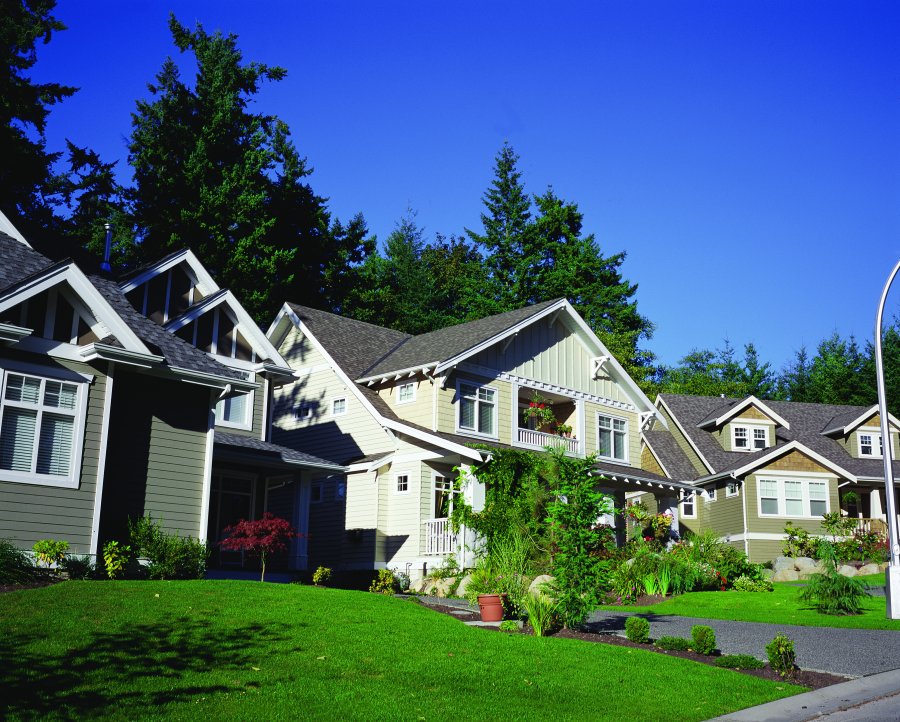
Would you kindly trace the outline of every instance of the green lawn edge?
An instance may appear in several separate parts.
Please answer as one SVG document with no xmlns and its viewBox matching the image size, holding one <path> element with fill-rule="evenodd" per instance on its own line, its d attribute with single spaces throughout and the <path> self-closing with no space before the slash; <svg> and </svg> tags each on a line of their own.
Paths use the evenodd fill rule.
<svg viewBox="0 0 900 722">
<path fill-rule="evenodd" d="M 219 580 L 190 582 L 67 582 L 44 588 L 0 594 L 0 687 L 4 692 L 0 707 L 6 719 L 45 720 L 96 717 L 115 720 L 158 718 L 194 720 L 283 719 L 582 719 L 701 720 L 795 694 L 804 689 L 641 650 L 569 640 L 505 634 L 473 628 L 407 600 L 372 594 L 302 586 Z"/>
</svg>

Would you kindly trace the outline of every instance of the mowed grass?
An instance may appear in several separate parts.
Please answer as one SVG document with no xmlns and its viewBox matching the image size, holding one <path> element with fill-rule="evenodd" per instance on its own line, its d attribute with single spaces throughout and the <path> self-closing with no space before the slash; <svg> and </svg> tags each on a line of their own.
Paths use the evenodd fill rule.
<svg viewBox="0 0 900 722">
<path fill-rule="evenodd" d="M 694 592 L 676 596 L 654 605 L 646 606 L 604 606 L 603 609 L 636 611 L 646 613 L 777 624 L 823 627 L 895 630 L 900 631 L 900 620 L 886 619 L 886 601 L 884 597 L 868 597 L 864 602 L 864 614 L 853 616 L 835 616 L 820 614 L 807 603 L 800 600 L 801 587 L 786 583 L 774 583 L 774 592 Z M 884 585 L 884 575 L 861 578 L 871 585 Z"/>
<path fill-rule="evenodd" d="M 98 718 L 127 720 L 154 718 L 201 720 L 356 719 L 450 720 L 519 719 L 701 720 L 796 693 L 803 689 L 640 650 L 568 640 L 504 634 L 472 628 L 410 601 L 360 592 L 239 581 L 143 582 L 72 582 L 0 595 L 0 718 L 37 720 Z"/>
</svg>

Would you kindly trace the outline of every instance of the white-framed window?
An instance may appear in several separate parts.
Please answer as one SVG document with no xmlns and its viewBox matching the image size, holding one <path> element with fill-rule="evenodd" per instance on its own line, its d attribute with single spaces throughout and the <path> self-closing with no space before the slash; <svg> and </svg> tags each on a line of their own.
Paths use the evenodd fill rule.
<svg viewBox="0 0 900 722">
<path fill-rule="evenodd" d="M 497 437 L 497 405 L 496 401 L 497 393 L 495 389 L 488 387 L 481 387 L 471 383 L 459 382 L 458 386 L 459 408 L 457 422 L 458 430 L 494 437 Z"/>
<path fill-rule="evenodd" d="M 735 497 L 739 495 L 739 489 L 740 487 L 738 481 L 729 481 L 726 485 L 726 498 Z"/>
<path fill-rule="evenodd" d="M 215 412 L 217 425 L 248 430 L 252 428 L 253 391 L 222 399 L 217 403 Z"/>
<path fill-rule="evenodd" d="M 297 420 L 304 421 L 313 419 L 314 411 L 313 402 L 301 401 L 298 406 L 295 407 L 295 415 Z"/>
<path fill-rule="evenodd" d="M 85 412 L 86 383 L 77 382 L 0 369 L 0 480 L 77 488 L 81 453 L 81 442 Z"/>
<path fill-rule="evenodd" d="M 694 519 L 696 518 L 696 493 L 692 490 L 682 490 L 680 493 L 680 514 L 681 518 Z"/>
<path fill-rule="evenodd" d="M 408 383 L 404 383 L 397 387 L 397 403 L 400 404 L 414 402 L 416 397 L 416 386 L 415 382 L 410 382 Z"/>
<path fill-rule="evenodd" d="M 880 430 L 862 429 L 857 432 L 858 448 L 859 457 L 883 458 L 883 439 Z"/>
<path fill-rule="evenodd" d="M 717 501 L 717 489 L 718 488 L 714 487 L 708 490 L 708 495 L 707 502 L 713 502 Z"/>
<path fill-rule="evenodd" d="M 628 458 L 628 444 L 627 421 L 622 418 L 598 414 L 598 457 L 627 462 Z"/>
<path fill-rule="evenodd" d="M 347 401 L 345 397 L 342 397 L 333 399 L 332 404 L 332 416 L 338 416 L 345 415 L 347 410 Z"/>
<path fill-rule="evenodd" d="M 454 495 L 460 492 L 455 487 L 454 480 L 450 477 L 436 474 L 433 478 L 434 500 L 433 513 L 434 519 L 448 519 L 453 509 Z"/>
<path fill-rule="evenodd" d="M 407 493 L 409 490 L 409 474 L 396 474 L 395 477 L 395 491 L 398 493 Z"/>
<path fill-rule="evenodd" d="M 323 502 L 324 498 L 324 483 L 321 481 L 312 481 L 310 488 L 310 504 L 318 504 Z"/>
<path fill-rule="evenodd" d="M 760 516 L 769 516 L 811 518 L 818 518 L 829 511 L 828 481 L 821 479 L 811 479 L 799 477 L 762 477 L 758 479 L 759 512 Z"/>
<path fill-rule="evenodd" d="M 737 451 L 755 451 L 768 448 L 769 444 L 768 435 L 768 427 L 764 426 L 740 425 L 732 425 L 732 450 Z"/>
</svg>

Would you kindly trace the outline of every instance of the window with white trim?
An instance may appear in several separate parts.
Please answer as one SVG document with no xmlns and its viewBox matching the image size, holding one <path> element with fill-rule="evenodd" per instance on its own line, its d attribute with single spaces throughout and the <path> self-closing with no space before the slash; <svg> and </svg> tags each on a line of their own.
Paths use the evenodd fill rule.
<svg viewBox="0 0 900 722">
<path fill-rule="evenodd" d="M 434 506 L 433 511 L 435 519 L 448 519 L 453 509 L 453 505 L 454 495 L 460 492 L 455 487 L 453 478 L 439 475 L 434 475 Z"/>
<path fill-rule="evenodd" d="M 685 518 L 692 519 L 696 518 L 696 493 L 692 490 L 682 490 L 680 493 L 681 498 L 680 503 L 680 514 L 681 518 Z"/>
<path fill-rule="evenodd" d="M 297 419 L 302 421 L 305 420 L 312 420 L 314 411 L 312 402 L 301 401 L 299 405 L 295 409 L 295 414 Z"/>
<path fill-rule="evenodd" d="M 332 405 L 332 416 L 338 416 L 345 415 L 347 410 L 347 403 L 346 398 L 342 397 L 333 400 Z"/>
<path fill-rule="evenodd" d="M 859 457 L 882 458 L 884 453 L 883 446 L 883 439 L 880 431 L 866 430 L 862 430 L 857 433 Z"/>
<path fill-rule="evenodd" d="M 252 398 L 252 392 L 232 396 L 221 400 L 216 404 L 216 424 L 223 426 L 245 429 L 249 430 L 252 426 L 251 412 L 253 403 Z"/>
<path fill-rule="evenodd" d="M 732 450 L 737 451 L 755 451 L 768 448 L 769 444 L 768 437 L 768 427 L 764 426 L 732 425 Z"/>
<path fill-rule="evenodd" d="M 729 481 L 726 485 L 726 498 L 735 497 L 739 495 L 739 483 L 736 481 Z"/>
<path fill-rule="evenodd" d="M 823 480 L 796 478 L 762 478 L 758 479 L 759 510 L 760 516 L 770 516 L 812 518 L 820 517 L 829 511 L 828 483 Z"/>
<path fill-rule="evenodd" d="M 399 385 L 397 392 L 397 404 L 409 403 L 415 401 L 416 395 L 416 385 L 414 382 L 410 382 Z"/>
<path fill-rule="evenodd" d="M 491 436 L 497 436 L 497 418 L 496 390 L 488 387 L 482 387 L 472 384 L 460 382 L 458 386 L 459 405 L 458 422 L 458 429 L 470 432 Z"/>
<path fill-rule="evenodd" d="M 603 415 L 598 415 L 598 455 L 603 458 L 624 461 L 628 461 L 628 449 L 627 420 L 621 418 Z"/>
<path fill-rule="evenodd" d="M 396 484 L 396 493 L 405 493 L 409 491 L 409 476 L 406 474 L 399 474 L 395 476 Z"/>
<path fill-rule="evenodd" d="M 77 485 L 76 460 L 79 456 L 79 432 L 84 416 L 81 400 L 84 384 L 1 370 L 2 392 L 0 396 L 0 480 L 65 485 Z"/>
<path fill-rule="evenodd" d="M 713 487 L 708 490 L 708 497 L 707 502 L 713 502 L 717 501 L 717 488 Z"/>
</svg>

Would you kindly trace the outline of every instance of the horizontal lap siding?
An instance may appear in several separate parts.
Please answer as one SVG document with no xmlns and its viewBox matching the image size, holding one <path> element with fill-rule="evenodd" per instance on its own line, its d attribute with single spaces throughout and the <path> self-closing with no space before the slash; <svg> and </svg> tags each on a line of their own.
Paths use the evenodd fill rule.
<svg viewBox="0 0 900 722">
<path fill-rule="evenodd" d="M 727 486 L 723 483 L 716 487 L 716 501 L 700 500 L 703 529 L 711 529 L 721 536 L 735 535 L 744 533 L 743 508 L 743 501 L 742 496 L 745 490 L 741 488 L 737 497 L 726 497 Z"/>
<path fill-rule="evenodd" d="M 88 394 L 79 485 L 77 489 L 65 489 L 33 484 L 0 481 L 0 538 L 8 538 L 20 548 L 28 549 L 39 539 L 51 538 L 68 541 L 71 553 L 84 554 L 89 553 L 102 429 L 103 406 L 106 390 L 105 364 L 95 366 L 62 360 L 50 362 L 44 357 L 5 353 L 0 358 L 0 368 L 5 357 L 36 364 L 35 375 L 40 375 L 39 366 L 60 366 L 79 373 L 93 375 L 93 382 L 86 387 Z"/>
<path fill-rule="evenodd" d="M 309 511 L 308 568 L 314 570 L 320 566 L 325 566 L 333 569 L 341 567 L 343 563 L 343 547 L 346 535 L 345 528 L 346 497 L 340 498 L 337 492 L 340 485 L 346 483 L 343 476 L 312 475 L 312 484 L 322 483 L 322 501 L 318 503 L 310 503 Z"/>
<path fill-rule="evenodd" d="M 406 421 L 431 429 L 434 423 L 433 410 L 433 382 L 420 378 L 403 378 L 388 386 L 378 389 L 377 393 L 394 412 L 397 416 Z M 415 386 L 415 401 L 399 404 L 397 399 L 399 391 L 399 387 L 412 382 Z"/>
<path fill-rule="evenodd" d="M 421 463 L 410 461 L 392 465 L 390 471 L 382 475 L 382 480 L 385 504 L 379 504 L 379 527 L 384 533 L 384 556 L 376 561 L 383 561 L 389 565 L 398 561 L 418 556 L 419 552 L 421 512 L 421 499 L 423 488 Z M 398 493 L 396 489 L 396 477 L 404 474 L 408 476 L 408 492 Z"/>
<path fill-rule="evenodd" d="M 628 465 L 636 468 L 641 466 L 641 445 L 639 425 L 639 416 L 634 412 L 613 408 L 592 402 L 585 401 L 585 427 L 584 436 L 586 452 L 588 455 L 598 452 L 599 424 L 598 416 L 601 415 L 625 419 L 627 423 L 627 433 Z"/>
</svg>

